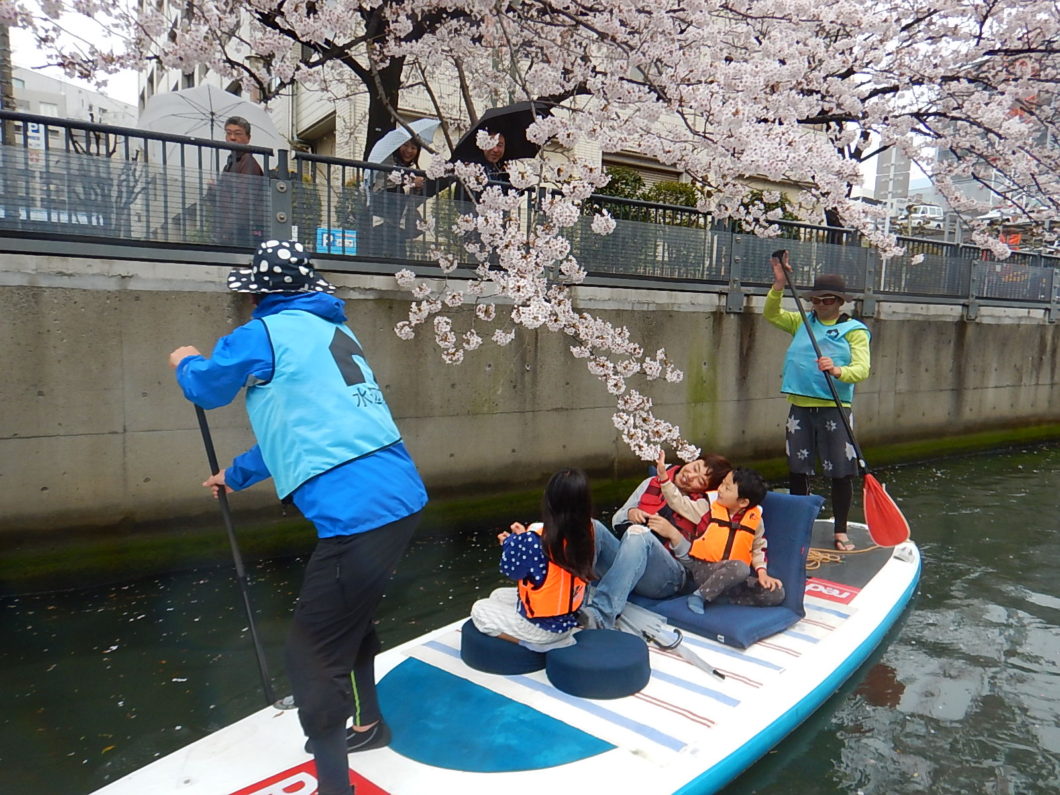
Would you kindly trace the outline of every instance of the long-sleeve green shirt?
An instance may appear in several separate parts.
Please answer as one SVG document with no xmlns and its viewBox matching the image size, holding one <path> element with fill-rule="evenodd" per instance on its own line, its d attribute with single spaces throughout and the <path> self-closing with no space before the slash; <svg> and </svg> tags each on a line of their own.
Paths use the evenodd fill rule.
<svg viewBox="0 0 1060 795">
<path fill-rule="evenodd" d="M 869 335 L 863 329 L 855 329 L 845 334 L 851 350 L 851 361 L 848 365 L 840 367 L 839 380 L 848 383 L 857 383 L 866 379 L 870 373 L 871 365 Z M 794 336 L 802 324 L 801 314 L 796 311 L 782 310 L 781 303 L 784 293 L 771 288 L 766 296 L 763 312 L 764 318 L 777 327 Z M 834 401 L 797 395 L 787 395 L 788 401 L 794 405 L 804 407 L 820 407 L 835 406 Z M 824 325 L 834 325 L 835 321 L 828 323 L 818 318 Z"/>
</svg>

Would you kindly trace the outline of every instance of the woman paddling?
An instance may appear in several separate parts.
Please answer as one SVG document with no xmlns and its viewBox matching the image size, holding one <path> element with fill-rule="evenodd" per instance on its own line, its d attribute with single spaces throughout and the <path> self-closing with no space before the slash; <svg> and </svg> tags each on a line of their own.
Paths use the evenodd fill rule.
<svg viewBox="0 0 1060 795">
<path fill-rule="evenodd" d="M 791 272 L 787 251 L 771 258 L 774 281 L 766 299 L 763 312 L 769 322 L 794 336 L 785 358 L 781 390 L 791 404 L 786 425 L 786 446 L 792 494 L 809 495 L 809 479 L 814 473 L 814 459 L 820 458 L 824 474 L 831 480 L 831 496 L 834 515 L 835 548 L 844 552 L 855 549 L 846 532 L 853 491 L 853 478 L 858 472 L 857 453 L 845 428 L 824 373 L 831 375 L 840 401 L 853 427 L 852 405 L 855 385 L 870 374 L 870 332 L 864 324 L 842 312 L 843 303 L 850 300 L 843 277 L 835 274 L 822 274 L 817 277 L 809 294 L 813 309 L 807 320 L 824 355 L 818 357 L 800 313 L 781 310 L 786 271 Z"/>
</svg>

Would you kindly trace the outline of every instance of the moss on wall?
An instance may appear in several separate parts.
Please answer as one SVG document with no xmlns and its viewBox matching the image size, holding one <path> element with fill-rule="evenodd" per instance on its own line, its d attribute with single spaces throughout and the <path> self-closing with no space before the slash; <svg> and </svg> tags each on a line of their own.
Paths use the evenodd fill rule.
<svg viewBox="0 0 1060 795">
<path fill-rule="evenodd" d="M 9 543 L 0 559 L 0 595 L 77 588 L 200 567 L 231 564 L 231 552 L 219 517 L 214 521 L 177 530 L 163 526 L 124 528 L 119 531 L 77 530 L 48 535 L 42 542 L 29 535 Z M 1028 444 L 1060 441 L 1060 423 L 1005 430 L 873 446 L 863 451 L 871 467 L 876 468 Z M 470 497 L 455 495 L 432 499 L 425 513 L 420 535 L 446 534 L 465 524 L 480 524 L 485 518 L 502 517 L 525 521 L 537 516 L 541 486 L 535 485 L 534 489 L 496 492 L 487 496 Z M 245 561 L 307 555 L 313 545 L 313 530 L 302 518 L 256 516 L 236 517 L 237 535 Z M 623 502 L 643 476 L 616 479 L 594 474 L 594 500 L 600 514 L 608 515 Z M 786 462 L 780 457 L 739 462 L 757 468 L 774 486 L 786 486 Z"/>
</svg>

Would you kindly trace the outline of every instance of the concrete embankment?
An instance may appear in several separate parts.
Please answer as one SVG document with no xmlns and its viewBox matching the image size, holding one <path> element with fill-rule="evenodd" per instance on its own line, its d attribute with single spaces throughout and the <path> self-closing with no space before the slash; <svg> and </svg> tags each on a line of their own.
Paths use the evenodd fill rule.
<svg viewBox="0 0 1060 795">
<path fill-rule="evenodd" d="M 215 511 L 199 485 L 207 469 L 194 411 L 178 391 L 167 363 L 168 351 L 184 343 L 209 351 L 215 339 L 248 318 L 248 303 L 222 288 L 227 267 L 0 253 L 0 302 L 5 377 L 0 382 L 0 534 L 54 534 L 73 527 L 123 528 L 192 519 Z M 439 361 L 431 333 L 407 343 L 394 336 L 394 324 L 406 317 L 409 300 L 389 276 L 331 275 L 348 303 L 349 317 L 422 473 L 434 493 L 482 495 L 517 488 L 536 490 L 552 470 L 574 464 L 617 480 L 643 471 L 612 427 L 613 399 L 568 351 L 569 339 L 557 334 L 520 330 L 507 349 L 488 344 L 454 368 Z M 856 431 L 868 451 L 899 442 L 926 453 L 985 431 L 1003 442 L 1028 426 L 1041 426 L 1032 436 L 1053 436 L 1060 421 L 1060 356 L 1056 326 L 1030 310 L 980 308 L 976 321 L 964 321 L 959 307 L 882 303 L 868 323 L 873 333 L 873 375 L 857 389 Z M 788 338 L 761 318 L 761 297 L 749 297 L 743 313 L 727 314 L 718 295 L 674 291 L 584 287 L 577 290 L 577 305 L 628 329 L 650 351 L 663 347 L 687 375 L 682 383 L 649 385 L 659 415 L 679 424 L 687 438 L 741 461 L 774 459 L 781 453 L 786 403 L 778 394 L 780 366 Z M 209 415 L 222 462 L 252 443 L 240 400 Z M 238 497 L 243 510 L 274 504 L 272 489 L 262 486 Z M 461 332 L 473 322 L 468 310 L 455 323 Z"/>
</svg>

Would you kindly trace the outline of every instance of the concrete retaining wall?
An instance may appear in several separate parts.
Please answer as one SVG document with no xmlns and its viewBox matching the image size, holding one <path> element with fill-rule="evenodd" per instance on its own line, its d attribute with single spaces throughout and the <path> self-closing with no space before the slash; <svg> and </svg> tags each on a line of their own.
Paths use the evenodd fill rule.
<svg viewBox="0 0 1060 795">
<path fill-rule="evenodd" d="M 207 468 L 193 409 L 180 395 L 167 364 L 168 351 L 184 343 L 206 349 L 250 313 L 244 297 L 228 294 L 222 287 L 225 267 L 0 254 L 0 344 L 4 365 L 0 388 L 0 531 L 47 529 L 188 517 L 216 510 L 199 486 Z M 551 333 L 520 331 L 507 349 L 486 345 L 455 368 L 440 362 L 431 338 L 402 342 L 391 330 L 407 313 L 408 298 L 389 277 L 334 275 L 354 327 L 429 488 L 473 491 L 485 484 L 533 486 L 560 465 L 579 465 L 598 472 L 629 474 L 641 466 L 618 439 L 611 423 L 613 400 L 567 351 L 568 339 Z M 858 388 L 856 427 L 862 445 L 1060 420 L 1057 326 L 1031 311 L 982 309 L 976 322 L 962 321 L 959 308 L 882 303 L 869 325 L 873 333 L 873 375 Z M 786 403 L 778 394 L 780 366 L 788 338 L 761 319 L 761 298 L 751 298 L 743 314 L 725 314 L 716 295 L 580 287 L 577 305 L 627 327 L 648 351 L 663 346 L 687 373 L 681 385 L 656 384 L 651 390 L 659 415 L 679 424 L 688 438 L 735 458 L 780 456 Z M 209 413 L 222 462 L 252 443 L 240 400 L 237 405 Z M 241 508 L 273 501 L 272 489 L 260 486 L 239 497 Z"/>
</svg>

